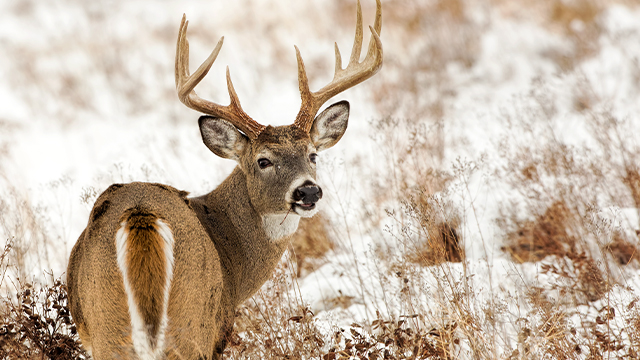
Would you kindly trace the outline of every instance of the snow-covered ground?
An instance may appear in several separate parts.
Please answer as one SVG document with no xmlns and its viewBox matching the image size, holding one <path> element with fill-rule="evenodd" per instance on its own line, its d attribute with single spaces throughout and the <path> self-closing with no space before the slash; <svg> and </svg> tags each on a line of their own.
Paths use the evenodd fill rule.
<svg viewBox="0 0 640 360">
<path fill-rule="evenodd" d="M 200 96 L 226 104 L 227 100 L 223 69 L 228 65 L 245 112 L 264 124 L 291 124 L 299 107 L 294 44 L 299 46 L 309 72 L 312 91 L 331 79 L 333 68 L 333 41 L 337 41 L 344 55 L 350 50 L 356 7 L 349 1 L 244 0 L 240 1 L 51 1 L 0 2 L 0 168 L 0 235 L 4 240 L 15 237 L 18 250 L 24 255 L 20 276 L 40 276 L 45 268 L 62 275 L 73 244 L 84 227 L 96 196 L 112 182 L 145 181 L 162 182 L 198 195 L 210 191 L 230 173 L 235 163 L 217 158 L 202 144 L 197 126 L 197 114 L 182 105 L 175 94 L 173 68 L 176 35 L 183 12 L 189 20 L 192 70 L 204 59 L 222 35 L 226 42 L 208 77 L 197 87 Z M 640 143 L 633 131 L 640 128 L 640 8 L 608 4 L 589 25 L 576 18 L 568 24 L 571 33 L 521 11 L 510 12 L 496 2 L 467 3 L 463 30 L 454 20 L 433 32 L 428 21 L 410 25 L 411 12 L 420 2 L 383 1 L 383 18 L 388 10 L 393 16 L 383 19 L 382 37 L 386 63 L 378 76 L 336 97 L 351 101 L 350 127 L 340 143 L 320 156 L 320 179 L 327 195 L 322 210 L 333 226 L 338 248 L 326 265 L 299 281 L 302 297 L 321 318 L 346 322 L 375 316 L 375 309 L 383 309 L 393 316 L 404 312 L 395 294 L 402 288 L 401 278 L 387 278 L 375 253 L 385 241 L 390 257 L 402 256 L 393 237 L 403 231 L 389 216 L 378 222 L 365 222 L 370 201 L 380 196 L 375 185 L 390 172 L 388 158 L 397 159 L 404 148 L 381 148 L 372 124 L 387 116 L 410 117 L 417 126 L 440 124 L 441 155 L 421 154 L 426 164 L 457 175 L 447 199 L 461 209 L 461 230 L 467 261 L 437 269 L 427 268 L 417 284 L 425 312 L 448 296 L 438 284 L 442 276 L 457 280 L 468 277 L 480 304 L 502 298 L 512 314 L 518 314 L 520 303 L 509 298 L 523 287 L 548 281 L 539 263 L 514 264 L 502 250 L 505 232 L 496 225 L 507 203 L 521 196 L 495 171 L 506 163 L 500 151 L 526 145 L 534 149 L 551 139 L 577 147 L 597 144 L 588 120 L 595 114 L 605 112 L 625 122 L 618 140 L 627 147 L 626 154 L 637 154 Z M 639 218 L 628 200 L 597 204 L 612 226 L 633 235 Z M 430 62 L 430 48 L 454 50 L 469 42 L 472 62 L 452 56 L 437 73 L 411 72 Z M 624 305 L 640 293 L 640 271 L 624 268 L 624 290 L 615 287 L 610 298 Z M 341 295 L 353 296 L 354 302 L 347 310 L 352 320 L 326 310 L 325 300 Z M 411 110 L 434 97 L 441 98 L 440 116 L 421 116 Z M 581 34 L 595 26 L 598 30 L 585 57 L 575 55 Z M 402 211 L 398 201 L 386 200 L 373 212 Z M 373 22 L 374 1 L 364 0 L 363 5 L 365 24 Z M 640 167 L 638 158 L 621 159 L 621 153 L 611 153 L 611 163 L 629 162 Z M 579 59 L 564 69 L 559 60 L 563 56 Z M 576 106 L 577 97 L 589 103 L 587 111 Z M 405 84 L 402 79 L 407 76 L 416 81 Z M 386 86 L 392 94 L 379 94 Z M 468 37 L 468 42 L 455 40 L 460 36 Z"/>
</svg>

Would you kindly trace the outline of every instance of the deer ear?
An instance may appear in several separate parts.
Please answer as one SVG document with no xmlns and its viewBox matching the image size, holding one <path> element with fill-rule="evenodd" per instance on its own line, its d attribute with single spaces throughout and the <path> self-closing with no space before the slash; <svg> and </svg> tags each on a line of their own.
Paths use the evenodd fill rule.
<svg viewBox="0 0 640 360">
<path fill-rule="evenodd" d="M 201 116 L 198 121 L 202 138 L 204 143 L 212 152 L 221 157 L 238 161 L 242 154 L 249 139 L 239 131 L 229 122 L 220 118 L 208 116 Z"/>
<path fill-rule="evenodd" d="M 341 138 L 346 130 L 348 123 L 349 111 L 350 107 L 348 101 L 340 101 L 327 108 L 315 118 L 309 134 L 318 152 L 329 148 L 336 144 Z"/>
</svg>

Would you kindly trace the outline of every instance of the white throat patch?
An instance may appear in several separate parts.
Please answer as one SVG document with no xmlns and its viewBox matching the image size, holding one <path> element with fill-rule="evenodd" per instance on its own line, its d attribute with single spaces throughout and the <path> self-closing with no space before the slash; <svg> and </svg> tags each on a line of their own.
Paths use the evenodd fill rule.
<svg viewBox="0 0 640 360">
<path fill-rule="evenodd" d="M 290 212 L 286 215 L 282 214 L 262 215 L 262 219 L 263 227 L 270 241 L 278 241 L 293 234 L 297 229 L 300 218 L 300 216 L 294 212 Z"/>
</svg>

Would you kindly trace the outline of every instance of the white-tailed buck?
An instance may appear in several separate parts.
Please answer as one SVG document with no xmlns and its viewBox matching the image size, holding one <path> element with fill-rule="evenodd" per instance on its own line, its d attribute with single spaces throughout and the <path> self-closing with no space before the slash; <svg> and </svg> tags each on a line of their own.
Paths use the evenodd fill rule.
<svg viewBox="0 0 640 360">
<path fill-rule="evenodd" d="M 298 78 L 302 101 L 300 110 L 293 125 L 275 127 L 261 125 L 243 112 L 227 71 L 227 84 L 231 102 L 227 107 L 199 98 L 193 89 L 203 79 L 214 62 L 222 45 L 222 38 L 209 57 L 193 74 L 189 76 L 187 23 L 183 17 L 178 36 L 175 69 L 175 79 L 179 98 L 188 107 L 206 114 L 198 119 L 203 142 L 212 152 L 221 157 L 235 160 L 239 165 L 214 191 L 200 197 L 188 198 L 187 193 L 166 185 L 147 183 L 114 184 L 101 194 L 92 209 L 88 223 L 72 251 L 68 267 L 69 305 L 82 342 L 95 359 L 220 359 L 233 325 L 235 308 L 255 293 L 270 276 L 288 245 L 301 217 L 311 217 L 316 211 L 316 203 L 322 198 L 322 190 L 316 183 L 316 153 L 329 148 L 339 141 L 347 127 L 349 105 L 345 100 L 330 106 L 316 117 L 321 106 L 332 97 L 374 75 L 382 66 L 381 23 L 381 3 L 377 0 L 377 11 L 366 58 L 360 62 L 363 35 L 361 9 L 358 1 L 356 35 L 348 66 L 344 70 L 337 46 L 335 50 L 336 66 L 333 80 L 317 92 L 310 92 L 304 64 L 297 48 Z"/>
</svg>

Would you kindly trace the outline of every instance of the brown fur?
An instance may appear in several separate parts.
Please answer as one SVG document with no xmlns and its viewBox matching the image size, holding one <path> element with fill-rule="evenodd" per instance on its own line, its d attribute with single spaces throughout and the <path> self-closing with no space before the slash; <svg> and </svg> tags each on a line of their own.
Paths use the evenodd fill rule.
<svg viewBox="0 0 640 360">
<path fill-rule="evenodd" d="M 160 220 L 157 216 L 139 208 L 135 208 L 125 211 L 120 222 L 126 222 L 126 229 L 129 233 L 126 241 L 128 280 L 132 288 L 136 302 L 139 306 L 138 310 L 148 328 L 152 346 L 155 346 L 162 316 L 164 301 L 164 292 L 166 280 L 167 265 L 164 252 L 166 244 L 158 232 L 156 221 Z"/>
<path fill-rule="evenodd" d="M 108 200 L 111 204 L 102 215 L 96 218 L 91 217 L 87 227 L 72 250 L 68 270 L 69 301 L 71 313 L 76 323 L 83 345 L 91 350 L 94 359 L 132 358 L 131 326 L 122 277 L 116 261 L 115 235 L 121 225 L 120 221 L 127 210 L 138 208 L 165 220 L 171 229 L 174 239 L 174 268 L 169 297 L 168 312 L 169 321 L 165 343 L 167 352 L 177 354 L 186 359 L 212 354 L 216 335 L 220 330 L 219 322 L 215 320 L 221 299 L 222 282 L 219 258 L 215 247 L 190 206 L 185 202 L 184 193 L 167 186 L 159 187 L 154 184 L 133 183 L 106 190 L 96 201 L 96 207 Z M 145 216 L 133 221 L 133 233 L 147 232 L 144 227 L 151 222 Z M 131 245 L 144 250 L 144 244 Z M 145 290 L 137 292 L 144 295 Z M 176 355 L 168 358 L 180 358 Z M 192 279 L 200 279 L 197 283 Z M 147 233 L 146 239 L 151 240 Z"/>
<path fill-rule="evenodd" d="M 70 308 L 83 343 L 90 348 L 94 359 L 135 358 L 128 304 L 122 276 L 117 263 L 116 234 L 125 220 L 129 233 L 127 243 L 127 273 L 133 288 L 138 309 L 155 338 L 158 330 L 166 264 L 162 255 L 164 245 L 156 227 L 156 219 L 162 219 L 169 227 L 173 236 L 173 270 L 167 307 L 167 327 L 164 333 L 164 354 L 167 359 L 219 359 L 233 325 L 236 307 L 255 293 L 270 276 L 288 245 L 297 222 L 290 222 L 282 233 L 271 218 L 287 215 L 294 207 L 292 193 L 301 181 L 310 181 L 316 178 L 316 168 L 310 157 L 318 143 L 333 145 L 343 134 L 348 117 L 348 103 L 335 104 L 332 112 L 342 124 L 329 133 L 320 133 L 312 140 L 309 135 L 295 126 L 266 127 L 256 140 L 250 141 L 224 120 L 209 117 L 199 120 L 204 143 L 217 154 L 237 159 L 238 167 L 211 193 L 186 200 L 186 193 L 165 185 L 144 183 L 135 183 L 113 186 L 100 195 L 85 230 L 74 247 L 69 261 L 68 278 Z M 260 168 L 258 159 L 269 156 L 273 166 L 266 169 Z M 225 136 L 212 135 L 210 129 L 226 132 Z M 322 114 L 318 117 L 323 124 L 326 119 Z"/>
</svg>

